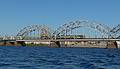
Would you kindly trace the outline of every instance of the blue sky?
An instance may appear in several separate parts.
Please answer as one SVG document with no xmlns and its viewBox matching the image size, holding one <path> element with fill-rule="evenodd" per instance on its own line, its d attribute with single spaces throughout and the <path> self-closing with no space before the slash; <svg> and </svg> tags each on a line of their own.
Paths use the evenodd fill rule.
<svg viewBox="0 0 120 69">
<path fill-rule="evenodd" d="M 120 0 L 0 0 L 0 35 L 16 35 L 16 34 L 18 31 L 26 26 L 34 24 L 44 24 L 49 26 L 53 28 L 54 29 L 65 23 L 72 21 L 73 21 L 81 19 L 87 19 L 91 21 L 97 21 L 98 23 L 102 23 L 107 25 L 111 27 L 115 26 L 120 23 Z"/>
</svg>

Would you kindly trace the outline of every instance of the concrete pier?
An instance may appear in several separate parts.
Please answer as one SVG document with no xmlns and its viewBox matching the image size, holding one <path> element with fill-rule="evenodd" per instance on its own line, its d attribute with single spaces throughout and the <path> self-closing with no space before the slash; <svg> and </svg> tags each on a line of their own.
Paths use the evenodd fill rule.
<svg viewBox="0 0 120 69">
<path fill-rule="evenodd" d="M 26 44 L 22 41 L 17 41 L 19 42 L 13 41 L 2 41 L 1 43 L 0 41 L 0 46 L 26 46 Z"/>
<path fill-rule="evenodd" d="M 49 43 L 48 46 L 49 47 L 85 47 L 94 48 L 92 47 L 101 48 L 120 48 L 120 39 L 54 39 L 56 40 L 51 39 L 47 39 L 45 40 L 4 40 L 0 41 L 0 45 L 3 46 L 26 46 L 26 43 L 24 42 L 30 42 L 41 43 L 42 42 Z"/>
<path fill-rule="evenodd" d="M 115 41 L 109 41 L 107 44 L 107 48 L 118 48 L 117 42 Z"/>
</svg>

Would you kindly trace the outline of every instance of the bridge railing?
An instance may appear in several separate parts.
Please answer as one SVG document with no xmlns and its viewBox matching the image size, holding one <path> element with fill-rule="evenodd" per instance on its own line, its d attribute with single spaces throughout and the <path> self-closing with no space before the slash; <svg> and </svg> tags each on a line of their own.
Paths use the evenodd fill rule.
<svg viewBox="0 0 120 69">
<path fill-rule="evenodd" d="M 22 39 L 22 37 L 20 36 L 2 36 L 1 35 L 0 40 L 13 40 Z"/>
</svg>

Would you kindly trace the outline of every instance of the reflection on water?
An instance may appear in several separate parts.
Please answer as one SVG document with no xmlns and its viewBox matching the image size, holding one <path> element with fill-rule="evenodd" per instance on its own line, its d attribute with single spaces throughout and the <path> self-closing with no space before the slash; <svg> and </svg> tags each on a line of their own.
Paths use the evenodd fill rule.
<svg viewBox="0 0 120 69">
<path fill-rule="evenodd" d="M 120 69 L 120 49 L 106 49 L 88 48 L 56 48 L 38 47 L 18 47 L 4 46 L 0 46 L 0 69 Z"/>
</svg>

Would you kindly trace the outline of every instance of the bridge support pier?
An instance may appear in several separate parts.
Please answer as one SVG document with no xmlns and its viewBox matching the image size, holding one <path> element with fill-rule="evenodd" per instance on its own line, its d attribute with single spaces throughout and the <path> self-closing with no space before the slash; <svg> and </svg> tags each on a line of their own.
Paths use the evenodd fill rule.
<svg viewBox="0 0 120 69">
<path fill-rule="evenodd" d="M 25 43 L 22 41 L 17 41 L 19 42 L 13 41 L 2 41 L 1 43 L 0 41 L 0 45 L 3 46 L 25 46 Z"/>
<path fill-rule="evenodd" d="M 3 46 L 13 46 L 17 44 L 16 42 L 8 42 L 4 41 L 6 42 L 0 42 L 0 45 Z"/>
<path fill-rule="evenodd" d="M 60 47 L 60 42 L 58 41 L 51 41 L 49 47 Z"/>
<path fill-rule="evenodd" d="M 65 47 L 65 42 L 55 41 L 51 41 L 49 47 Z"/>
<path fill-rule="evenodd" d="M 118 48 L 117 42 L 115 41 L 108 41 L 107 44 L 107 48 Z"/>
<path fill-rule="evenodd" d="M 25 42 L 23 41 L 17 41 L 17 46 L 26 46 Z"/>
</svg>

